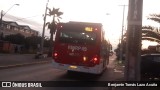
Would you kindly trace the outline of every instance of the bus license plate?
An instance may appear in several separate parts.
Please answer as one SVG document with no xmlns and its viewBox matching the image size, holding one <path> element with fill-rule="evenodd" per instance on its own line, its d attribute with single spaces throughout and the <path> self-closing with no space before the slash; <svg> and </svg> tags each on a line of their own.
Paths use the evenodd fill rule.
<svg viewBox="0 0 160 90">
<path fill-rule="evenodd" d="M 77 69 L 77 66 L 75 66 L 71 65 L 71 66 L 68 67 L 72 69 Z"/>
</svg>

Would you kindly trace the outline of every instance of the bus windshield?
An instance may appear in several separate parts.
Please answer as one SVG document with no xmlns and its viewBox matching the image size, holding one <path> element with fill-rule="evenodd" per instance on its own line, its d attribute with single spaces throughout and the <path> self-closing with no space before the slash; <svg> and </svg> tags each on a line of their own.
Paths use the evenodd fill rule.
<svg viewBox="0 0 160 90">
<path fill-rule="evenodd" d="M 70 31 L 66 30 L 65 32 L 65 30 L 61 30 L 60 35 L 60 42 L 65 43 L 71 43 L 86 44 L 95 44 L 96 42 L 96 33 L 95 32 L 91 32 L 79 31 Z"/>
</svg>

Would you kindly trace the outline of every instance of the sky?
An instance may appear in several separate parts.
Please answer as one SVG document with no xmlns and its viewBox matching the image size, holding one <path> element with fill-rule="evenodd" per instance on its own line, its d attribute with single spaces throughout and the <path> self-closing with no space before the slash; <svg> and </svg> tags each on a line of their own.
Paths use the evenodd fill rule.
<svg viewBox="0 0 160 90">
<path fill-rule="evenodd" d="M 49 1 L 48 7 L 51 8 L 55 7 L 56 8 L 60 8 L 60 10 L 64 13 L 62 16 L 61 22 L 74 21 L 94 22 L 97 22 L 102 23 L 106 32 L 106 36 L 110 41 L 114 48 L 115 48 L 119 40 L 121 34 L 122 28 L 122 27 L 123 7 L 120 5 L 128 5 L 128 0 L 49 0 Z M 5 16 L 4 15 L 3 20 L 14 21 L 21 25 L 28 25 L 33 29 L 39 31 L 41 35 L 43 24 L 43 16 L 45 11 L 46 3 L 48 0 L 0 0 L 0 11 L 3 10 L 5 14 L 5 12 L 7 12 Z M 143 0 L 143 25 L 159 26 L 160 25 L 150 20 L 146 20 L 150 13 L 151 14 L 156 13 L 160 13 L 159 11 L 160 11 L 159 5 L 160 1 L 158 0 Z M 126 25 L 127 22 L 128 6 L 126 6 L 125 9 L 125 13 L 124 24 Z M 49 36 L 49 29 L 48 31 L 46 27 L 45 35 Z M 52 18 L 48 16 L 47 18 L 47 22 L 51 21 L 53 19 Z M 15 4 L 20 4 L 19 6 L 13 5 Z"/>
</svg>

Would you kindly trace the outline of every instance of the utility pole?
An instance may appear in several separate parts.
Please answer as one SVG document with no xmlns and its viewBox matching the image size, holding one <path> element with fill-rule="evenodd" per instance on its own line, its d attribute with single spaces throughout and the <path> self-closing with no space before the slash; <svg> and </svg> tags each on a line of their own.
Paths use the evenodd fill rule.
<svg viewBox="0 0 160 90">
<path fill-rule="evenodd" d="M 40 50 L 40 54 L 43 54 L 43 50 L 44 42 L 44 36 L 45 30 L 46 18 L 47 13 L 48 5 L 49 0 L 48 0 L 46 4 L 46 7 L 44 17 L 43 29 L 42 34 L 41 44 L 40 47 L 41 45 Z"/>
<path fill-rule="evenodd" d="M 123 54 L 123 36 L 124 24 L 124 17 L 125 11 L 125 7 L 129 5 L 120 5 L 118 6 L 123 6 L 123 12 L 122 25 L 122 31 L 121 38 L 120 51 L 120 62 L 122 60 Z"/>
<path fill-rule="evenodd" d="M 126 52 L 125 69 L 125 80 L 128 81 L 139 81 L 140 79 L 140 69 L 141 53 L 141 46 L 142 30 L 142 16 L 143 0 L 129 0 L 129 4 L 128 19 L 127 36 L 127 41 Z M 137 89 L 133 88 L 133 90 L 138 90 L 138 87 Z"/>
</svg>

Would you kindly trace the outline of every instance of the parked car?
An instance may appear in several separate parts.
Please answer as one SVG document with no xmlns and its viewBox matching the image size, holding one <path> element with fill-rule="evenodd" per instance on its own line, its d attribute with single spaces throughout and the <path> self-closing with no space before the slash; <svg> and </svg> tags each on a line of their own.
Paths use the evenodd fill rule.
<svg viewBox="0 0 160 90">
<path fill-rule="evenodd" d="M 146 55 L 142 55 L 141 58 L 141 78 L 151 78 L 149 79 L 155 78 L 159 78 L 160 76 L 160 54 L 144 54 Z"/>
</svg>

